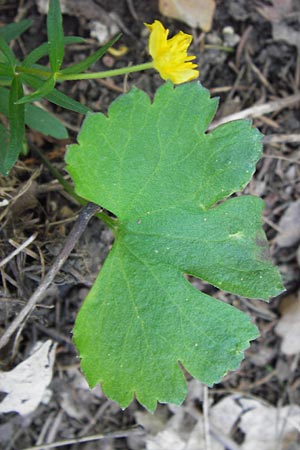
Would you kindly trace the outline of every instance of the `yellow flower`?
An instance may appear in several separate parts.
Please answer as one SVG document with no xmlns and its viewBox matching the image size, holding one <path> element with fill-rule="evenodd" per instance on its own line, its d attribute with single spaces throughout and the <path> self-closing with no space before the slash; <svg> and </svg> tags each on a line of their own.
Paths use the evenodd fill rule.
<svg viewBox="0 0 300 450">
<path fill-rule="evenodd" d="M 144 24 L 150 30 L 149 45 L 149 52 L 153 59 L 153 66 L 164 80 L 171 80 L 173 83 L 178 84 L 195 79 L 199 76 L 199 71 L 194 69 L 197 69 L 197 64 L 190 62 L 196 58 L 195 56 L 187 56 L 187 50 L 192 40 L 192 36 L 181 31 L 169 40 L 168 39 L 169 30 L 164 28 L 160 21 L 155 20 L 153 24 Z"/>
</svg>

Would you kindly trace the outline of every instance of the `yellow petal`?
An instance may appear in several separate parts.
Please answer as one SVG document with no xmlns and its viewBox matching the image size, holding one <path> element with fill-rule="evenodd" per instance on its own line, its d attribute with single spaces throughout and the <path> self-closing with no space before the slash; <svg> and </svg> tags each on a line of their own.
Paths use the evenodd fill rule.
<svg viewBox="0 0 300 450">
<path fill-rule="evenodd" d="M 150 31 L 149 44 L 149 52 L 153 60 L 153 67 L 159 72 L 161 77 L 165 80 L 171 80 L 173 83 L 178 84 L 195 79 L 199 76 L 199 71 L 194 69 L 198 68 L 196 64 L 189 62 L 195 59 L 195 56 L 189 56 L 187 53 L 188 48 L 192 40 L 192 36 L 181 31 L 170 39 L 168 39 L 169 30 L 164 28 L 160 21 L 155 20 L 153 24 L 145 24 Z"/>
</svg>

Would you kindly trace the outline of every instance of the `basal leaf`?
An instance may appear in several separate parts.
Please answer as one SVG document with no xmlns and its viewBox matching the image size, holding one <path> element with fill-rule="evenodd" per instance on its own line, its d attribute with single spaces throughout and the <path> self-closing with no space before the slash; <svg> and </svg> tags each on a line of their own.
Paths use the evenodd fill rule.
<svg viewBox="0 0 300 450">
<path fill-rule="evenodd" d="M 125 408 L 135 396 L 149 410 L 155 410 L 157 401 L 182 403 L 186 392 L 186 386 L 179 362 L 194 376 L 208 384 L 216 383 L 228 371 L 237 367 L 250 340 L 257 336 L 257 330 L 246 315 L 231 306 L 198 291 L 187 280 L 183 274 L 194 275 L 224 290 L 253 298 L 267 299 L 283 290 L 279 274 L 268 258 L 266 239 L 261 224 L 262 200 L 251 196 L 240 196 L 225 200 L 233 193 L 241 190 L 250 180 L 262 150 L 260 133 L 247 121 L 232 122 L 206 133 L 218 104 L 201 85 L 192 82 L 175 88 L 167 82 L 158 91 L 152 104 L 146 93 L 136 89 L 120 97 L 111 105 L 108 115 L 88 113 L 78 138 L 78 145 L 70 146 L 67 155 L 68 171 L 74 179 L 77 193 L 113 212 L 117 217 L 114 229 L 115 241 L 110 253 L 76 320 L 74 339 L 82 360 L 82 368 L 91 386 L 101 382 L 105 393 Z"/>
</svg>

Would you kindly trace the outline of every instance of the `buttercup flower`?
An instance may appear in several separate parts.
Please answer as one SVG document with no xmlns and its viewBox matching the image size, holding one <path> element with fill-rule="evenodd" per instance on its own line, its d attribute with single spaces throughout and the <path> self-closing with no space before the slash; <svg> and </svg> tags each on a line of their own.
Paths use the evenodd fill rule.
<svg viewBox="0 0 300 450">
<path fill-rule="evenodd" d="M 197 69 L 197 64 L 190 62 L 196 58 L 195 56 L 188 56 L 187 50 L 192 40 L 192 36 L 181 31 L 169 40 L 168 39 L 169 30 L 164 28 L 160 21 L 155 20 L 153 24 L 144 24 L 150 30 L 149 45 L 149 52 L 153 59 L 153 66 L 164 80 L 171 80 L 173 83 L 178 84 L 195 79 L 199 76 L 199 71 L 194 69 Z"/>
</svg>

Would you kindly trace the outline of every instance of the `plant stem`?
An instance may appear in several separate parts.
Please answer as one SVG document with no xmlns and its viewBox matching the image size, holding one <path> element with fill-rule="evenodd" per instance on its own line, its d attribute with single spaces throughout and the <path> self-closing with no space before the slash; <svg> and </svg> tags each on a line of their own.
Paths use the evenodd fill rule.
<svg viewBox="0 0 300 450">
<path fill-rule="evenodd" d="M 73 74 L 65 74 L 62 72 L 57 72 L 55 77 L 57 81 L 75 80 L 92 79 L 97 79 L 110 77 L 135 72 L 141 71 L 153 68 L 153 62 L 149 62 L 141 64 L 107 71 Z M 23 73 L 32 75 L 46 79 L 50 78 L 52 76 L 52 72 L 46 70 L 31 68 L 30 67 L 16 66 L 14 71 L 18 73 Z"/>
<path fill-rule="evenodd" d="M 48 70 L 37 69 L 29 67 L 20 66 L 16 66 L 15 68 L 15 72 L 18 73 L 23 73 L 36 76 L 40 78 L 47 79 L 51 77 L 52 76 L 52 72 Z"/>
<path fill-rule="evenodd" d="M 213 49 L 221 51 L 230 52 L 234 52 L 234 49 L 232 47 L 219 45 L 211 44 L 205 44 L 204 47 L 204 49 L 210 50 L 208 49 Z"/>
<path fill-rule="evenodd" d="M 153 62 L 148 62 L 146 63 L 137 65 L 123 68 L 100 72 L 83 73 L 77 74 L 68 74 L 64 75 L 63 73 L 57 72 L 57 81 L 72 80 L 95 79 L 105 78 L 135 72 L 141 71 L 153 68 Z"/>
</svg>

